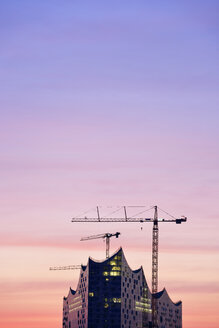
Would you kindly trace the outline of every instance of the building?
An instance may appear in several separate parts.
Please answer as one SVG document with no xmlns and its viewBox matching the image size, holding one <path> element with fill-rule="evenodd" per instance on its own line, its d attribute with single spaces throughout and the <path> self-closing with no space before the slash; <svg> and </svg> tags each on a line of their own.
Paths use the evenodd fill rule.
<svg viewBox="0 0 219 328">
<path fill-rule="evenodd" d="M 157 299 L 158 319 L 159 328 L 171 328 L 169 327 L 178 328 L 182 328 L 182 302 L 180 301 L 176 303 L 173 303 L 168 294 L 166 290 L 167 289 L 164 289 L 152 296 Z"/>
<path fill-rule="evenodd" d="M 63 298 L 63 328 L 147 328 L 151 327 L 151 302 L 152 296 L 146 280 L 144 275 L 143 268 L 132 271 L 125 258 L 122 247 L 116 253 L 109 258 L 103 261 L 96 261 L 89 258 L 87 266 L 81 266 L 79 282 L 75 291 L 70 288 L 68 296 Z M 173 303 L 165 290 L 153 295 L 157 299 L 158 311 L 158 322 L 159 328 L 182 328 L 182 302 Z"/>
</svg>

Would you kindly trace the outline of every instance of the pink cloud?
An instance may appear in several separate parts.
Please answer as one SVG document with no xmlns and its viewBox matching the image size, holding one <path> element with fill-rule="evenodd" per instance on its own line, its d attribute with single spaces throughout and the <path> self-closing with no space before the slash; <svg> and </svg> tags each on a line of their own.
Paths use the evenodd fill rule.
<svg viewBox="0 0 219 328">
<path fill-rule="evenodd" d="M 187 280 L 183 281 L 185 282 L 173 281 L 175 282 L 169 281 L 168 282 L 168 292 L 172 293 L 176 293 L 176 291 L 178 295 L 189 294 L 199 294 L 201 293 L 206 296 L 205 297 L 208 295 L 209 299 L 211 294 L 219 294 L 219 285 L 215 284 L 215 282 L 191 283 Z"/>
<path fill-rule="evenodd" d="M 62 290 L 61 291 L 65 292 L 66 285 L 68 285 L 68 283 L 63 281 L 42 281 L 38 280 L 40 281 L 19 281 L 1 282 L 0 284 L 0 288 L 1 294 L 22 294 L 46 291 L 46 294 L 48 294 Z"/>
<path fill-rule="evenodd" d="M 102 245 L 103 250 L 105 247 L 102 242 L 101 244 L 93 242 L 80 242 L 80 237 L 76 240 L 70 235 L 55 236 L 41 237 L 31 237 L 19 235 L 15 236 L 16 235 L 6 236 L 2 235 L 0 239 L 0 246 L 4 247 L 8 246 L 15 247 L 37 247 L 41 248 L 45 247 L 54 248 L 61 248 L 78 250 L 87 250 L 89 246 L 89 250 L 95 250 L 99 249 L 98 245 Z M 207 253 L 211 252 L 215 253 L 219 253 L 219 245 L 215 244 L 206 244 L 202 243 L 188 244 L 175 244 L 164 242 L 159 248 L 159 252 L 164 253 Z M 143 245 L 142 249 L 142 240 L 133 238 L 128 238 L 130 239 L 123 242 L 124 247 L 129 248 L 133 251 L 144 252 L 146 251 L 151 252 L 151 248 L 149 248 Z"/>
</svg>

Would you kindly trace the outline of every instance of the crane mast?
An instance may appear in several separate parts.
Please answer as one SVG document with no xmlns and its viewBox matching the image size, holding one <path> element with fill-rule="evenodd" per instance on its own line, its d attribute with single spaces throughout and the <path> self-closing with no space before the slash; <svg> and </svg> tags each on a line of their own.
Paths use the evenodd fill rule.
<svg viewBox="0 0 219 328">
<path fill-rule="evenodd" d="M 155 211 L 154 216 L 153 227 L 152 246 L 152 293 L 156 293 L 158 289 L 158 246 L 159 238 L 158 219 L 157 206 L 155 206 Z"/>
<path fill-rule="evenodd" d="M 78 217 L 72 218 L 71 222 L 118 222 L 138 222 L 142 223 L 147 222 L 153 222 L 152 243 L 152 294 L 157 293 L 158 289 L 158 250 L 159 234 L 158 223 L 165 222 L 173 222 L 177 224 L 180 224 L 187 221 L 187 218 L 183 216 L 180 218 L 176 218 L 170 215 L 171 217 L 170 219 L 166 219 L 158 218 L 158 207 L 154 205 L 154 217 L 152 218 L 138 217 L 134 216 L 128 217 L 126 206 L 123 206 L 124 213 L 124 217 L 101 217 L 99 207 L 96 208 L 97 216 L 89 217 Z M 155 297 L 152 297 L 152 328 L 158 328 L 157 311 L 157 301 Z M 109 256 L 109 252 L 108 254 L 106 250 L 106 256 Z M 110 246 L 106 243 L 106 248 Z M 96 237 L 99 238 L 104 238 L 102 237 Z M 169 215 L 166 211 L 165 213 Z M 108 240 L 109 242 L 109 237 Z"/>
<path fill-rule="evenodd" d="M 158 253 L 159 237 L 158 218 L 157 206 L 155 206 L 154 216 L 153 227 L 152 246 L 152 294 L 153 294 L 157 293 L 158 289 Z M 157 323 L 157 301 L 155 297 L 153 297 L 152 300 L 152 320 L 153 328 L 157 328 L 158 324 Z"/>
</svg>

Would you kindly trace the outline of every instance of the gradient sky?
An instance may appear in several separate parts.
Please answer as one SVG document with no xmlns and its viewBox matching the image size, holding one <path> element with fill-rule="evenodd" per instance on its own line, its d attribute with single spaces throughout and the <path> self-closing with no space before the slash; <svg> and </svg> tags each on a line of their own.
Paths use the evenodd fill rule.
<svg viewBox="0 0 219 328">
<path fill-rule="evenodd" d="M 97 205 L 157 205 L 176 216 L 188 215 L 188 222 L 180 226 L 172 224 L 160 224 L 159 289 L 166 287 L 173 301 L 183 300 L 183 328 L 218 328 L 219 284 L 219 232 L 219 154 L 218 149 L 219 127 L 219 6 L 218 1 L 104 1 L 55 0 L 51 1 L 10 0 L 0 3 L 0 114 L 0 186 L 1 200 L 0 213 L 1 221 L 0 244 L 1 263 L 0 278 L 0 327 L 33 328 L 48 328 L 61 327 L 62 313 L 62 297 L 68 294 L 69 287 L 76 288 L 78 271 L 50 272 L 48 266 L 86 263 L 89 255 L 97 259 L 103 259 L 105 247 L 101 240 L 81 244 L 80 236 L 119 231 L 123 234 L 118 240 L 112 240 L 111 253 L 122 245 L 128 261 L 133 270 L 143 265 L 149 284 L 151 283 L 151 224 L 145 224 L 142 231 L 140 224 L 110 224 L 87 225 L 70 223 L 70 218 L 77 214 Z"/>
</svg>

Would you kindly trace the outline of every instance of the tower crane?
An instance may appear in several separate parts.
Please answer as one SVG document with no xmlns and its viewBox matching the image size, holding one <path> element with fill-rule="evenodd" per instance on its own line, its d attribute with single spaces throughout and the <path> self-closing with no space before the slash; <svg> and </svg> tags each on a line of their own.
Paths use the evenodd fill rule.
<svg viewBox="0 0 219 328">
<path fill-rule="evenodd" d="M 110 240 L 110 238 L 114 236 L 117 238 L 119 237 L 120 233 L 121 232 L 117 232 L 115 233 L 108 233 L 95 235 L 81 238 L 81 241 L 91 240 L 93 239 L 97 239 L 101 238 L 106 239 L 106 258 L 109 258 Z M 80 270 L 82 266 L 83 265 L 69 265 L 67 266 L 61 266 L 49 267 L 49 270 Z"/>
<path fill-rule="evenodd" d="M 81 238 L 81 241 L 91 240 L 93 239 L 97 239 L 101 238 L 106 239 L 106 258 L 109 258 L 110 240 L 110 238 L 114 236 L 117 238 L 119 237 L 120 233 L 121 232 L 117 232 L 115 233 L 108 233 L 95 235 Z M 49 270 L 80 270 L 82 265 L 70 265 L 66 266 L 60 266 L 50 267 Z"/>
<path fill-rule="evenodd" d="M 101 238 L 106 239 L 106 258 L 109 258 L 110 241 L 110 238 L 114 236 L 117 238 L 119 237 L 120 233 L 121 232 L 118 232 L 114 233 L 107 233 L 95 235 L 90 236 L 81 238 L 81 241 L 85 241 L 90 240 L 97 239 Z"/>
<path fill-rule="evenodd" d="M 149 218 L 132 216 L 129 217 L 127 214 L 127 207 L 123 206 L 124 213 L 124 217 L 101 217 L 99 208 L 97 205 L 96 210 L 97 216 L 90 217 L 84 216 L 86 217 L 76 217 L 72 218 L 71 222 L 112 222 L 138 222 L 142 223 L 147 222 L 153 222 L 152 243 L 152 294 L 157 293 L 158 289 L 158 254 L 159 234 L 158 223 L 166 222 L 173 222 L 177 224 L 180 224 L 187 221 L 187 219 L 184 215 L 179 218 L 176 218 L 168 214 L 166 211 L 162 211 L 167 214 L 172 218 L 168 219 L 158 218 L 158 206 L 154 206 L 150 209 L 154 208 L 154 214 L 153 218 Z M 157 301 L 155 297 L 152 297 L 152 328 L 158 328 L 157 307 Z M 141 214 L 146 211 L 144 211 L 139 214 Z"/>
</svg>

